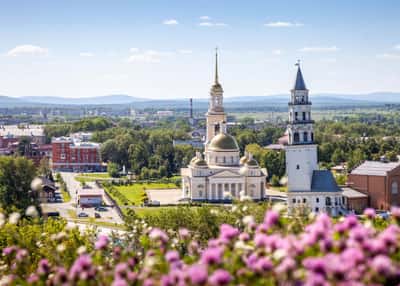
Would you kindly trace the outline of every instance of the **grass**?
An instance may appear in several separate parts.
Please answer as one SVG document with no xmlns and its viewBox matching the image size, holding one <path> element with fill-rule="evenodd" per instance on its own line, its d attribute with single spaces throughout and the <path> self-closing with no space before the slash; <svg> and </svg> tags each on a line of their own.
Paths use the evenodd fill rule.
<svg viewBox="0 0 400 286">
<path fill-rule="evenodd" d="M 63 189 L 59 190 L 61 191 L 62 199 L 63 197 L 63 202 L 69 202 L 71 199 L 71 197 L 69 192 Z"/>
<path fill-rule="evenodd" d="M 129 185 L 113 186 L 116 190 L 122 194 L 126 199 L 135 205 L 139 205 L 143 203 L 143 198 L 145 195 L 145 190 L 148 189 L 173 189 L 178 187 L 173 183 L 134 183 L 136 184 Z"/>
<path fill-rule="evenodd" d="M 104 180 L 121 179 L 125 179 L 126 177 L 127 176 L 122 176 L 118 178 L 113 178 L 107 173 L 82 173 L 75 177 L 75 181 L 76 180 L 80 182 L 85 182 L 99 180 Z"/>
<path fill-rule="evenodd" d="M 282 192 L 287 192 L 287 186 L 270 186 L 270 189 Z"/>
</svg>

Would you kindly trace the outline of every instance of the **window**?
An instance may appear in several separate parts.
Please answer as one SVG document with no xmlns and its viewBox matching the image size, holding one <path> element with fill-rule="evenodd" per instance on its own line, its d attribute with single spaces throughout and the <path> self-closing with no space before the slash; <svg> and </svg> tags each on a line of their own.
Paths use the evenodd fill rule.
<svg viewBox="0 0 400 286">
<path fill-rule="evenodd" d="M 297 171 L 298 170 L 300 169 L 300 165 L 298 163 L 296 166 Z"/>
<path fill-rule="evenodd" d="M 307 120 L 306 119 L 306 112 L 303 112 L 302 115 L 303 121 Z"/>
<path fill-rule="evenodd" d="M 60 156 L 61 160 L 65 160 L 66 159 L 66 155 L 65 154 L 61 154 Z"/>
<path fill-rule="evenodd" d="M 303 203 L 306 203 L 307 199 L 306 201 L 306 198 L 303 198 Z"/>
<path fill-rule="evenodd" d="M 297 122 L 298 118 L 298 112 L 295 112 L 295 119 Z"/>
<path fill-rule="evenodd" d="M 315 209 L 315 212 L 319 212 L 319 208 L 317 206 Z"/>
<path fill-rule="evenodd" d="M 199 193 L 199 197 L 202 197 L 203 195 L 203 193 L 200 189 Z"/>
<path fill-rule="evenodd" d="M 325 201 L 326 199 L 326 206 L 331 206 L 331 198 L 330 197 L 326 197 Z"/>
<path fill-rule="evenodd" d="M 304 132 L 303 135 L 303 141 L 306 142 L 308 141 L 308 132 Z"/>
<path fill-rule="evenodd" d="M 391 189 L 391 193 L 394 194 L 398 194 L 398 184 L 395 180 L 393 183 L 392 181 Z"/>
<path fill-rule="evenodd" d="M 316 201 L 318 204 L 319 202 L 319 198 L 317 196 Z"/>
<path fill-rule="evenodd" d="M 218 134 L 220 131 L 220 125 L 218 124 L 216 124 L 214 128 L 215 134 Z"/>
<path fill-rule="evenodd" d="M 311 141 L 314 141 L 314 135 L 312 131 L 311 134 Z"/>
<path fill-rule="evenodd" d="M 296 199 L 294 197 L 292 200 L 292 203 L 296 203 Z"/>
<path fill-rule="evenodd" d="M 294 141 L 295 143 L 299 142 L 299 134 L 300 133 L 296 132 L 294 134 Z"/>
</svg>

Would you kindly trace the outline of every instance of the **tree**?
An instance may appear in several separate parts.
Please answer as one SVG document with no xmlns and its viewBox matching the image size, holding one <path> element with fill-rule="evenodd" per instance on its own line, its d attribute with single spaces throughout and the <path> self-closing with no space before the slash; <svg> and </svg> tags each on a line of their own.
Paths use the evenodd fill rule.
<svg viewBox="0 0 400 286">
<path fill-rule="evenodd" d="M 30 185 L 36 174 L 36 170 L 33 162 L 23 157 L 0 157 L 0 205 L 6 212 L 19 211 L 24 211 L 28 206 L 32 205 L 39 206 L 38 197 L 33 195 L 30 191 Z"/>
<path fill-rule="evenodd" d="M 48 158 L 47 157 L 43 157 L 40 161 L 37 172 L 38 174 L 39 175 L 48 178 L 46 179 L 54 180 L 53 178 L 52 171 L 50 167 L 50 163 Z"/>
<path fill-rule="evenodd" d="M 350 158 L 348 162 L 348 170 L 350 171 L 354 168 L 358 166 L 364 159 L 365 157 L 363 151 L 359 148 L 357 148 L 351 153 Z"/>
<path fill-rule="evenodd" d="M 116 163 L 110 162 L 107 165 L 107 171 L 110 176 L 114 178 L 118 177 L 119 175 L 118 169 L 118 165 Z"/>
</svg>

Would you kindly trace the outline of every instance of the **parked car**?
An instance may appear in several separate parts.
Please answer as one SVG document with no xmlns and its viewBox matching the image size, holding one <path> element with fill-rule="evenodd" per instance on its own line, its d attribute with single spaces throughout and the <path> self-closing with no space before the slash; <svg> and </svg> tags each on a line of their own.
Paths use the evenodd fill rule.
<svg viewBox="0 0 400 286">
<path fill-rule="evenodd" d="M 101 218 L 101 215 L 99 213 L 95 212 L 94 215 L 95 218 Z"/>
<path fill-rule="evenodd" d="M 160 206 L 161 205 L 159 201 L 153 200 L 150 201 L 146 204 L 149 206 Z"/>
<path fill-rule="evenodd" d="M 107 208 L 100 206 L 94 208 L 96 209 L 94 210 L 98 211 L 103 212 L 107 211 Z"/>
<path fill-rule="evenodd" d="M 89 215 L 88 214 L 84 212 L 80 212 L 78 215 L 78 217 L 89 217 Z"/>
<path fill-rule="evenodd" d="M 386 211 L 380 210 L 376 210 L 376 216 L 379 217 L 380 217 L 385 220 L 389 219 L 390 215 L 390 213 Z"/>
</svg>

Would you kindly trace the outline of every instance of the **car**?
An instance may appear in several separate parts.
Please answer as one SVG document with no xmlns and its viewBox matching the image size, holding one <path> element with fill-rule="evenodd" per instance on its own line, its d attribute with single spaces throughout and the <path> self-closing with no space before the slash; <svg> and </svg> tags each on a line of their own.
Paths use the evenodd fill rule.
<svg viewBox="0 0 400 286">
<path fill-rule="evenodd" d="M 107 208 L 100 206 L 94 208 L 96 209 L 94 210 L 98 211 L 103 212 L 107 211 Z"/>
<path fill-rule="evenodd" d="M 380 210 L 376 210 L 376 216 L 381 218 L 385 220 L 389 219 L 390 215 L 390 213 L 386 211 Z"/>
<path fill-rule="evenodd" d="M 160 206 L 161 204 L 159 201 L 153 200 L 147 203 L 149 204 L 146 205 L 151 206 Z"/>
<path fill-rule="evenodd" d="M 78 217 L 89 217 L 89 215 L 88 214 L 84 212 L 80 212 L 78 215 Z"/>
<path fill-rule="evenodd" d="M 101 218 L 101 215 L 99 213 L 95 212 L 94 215 L 95 218 Z"/>
</svg>

